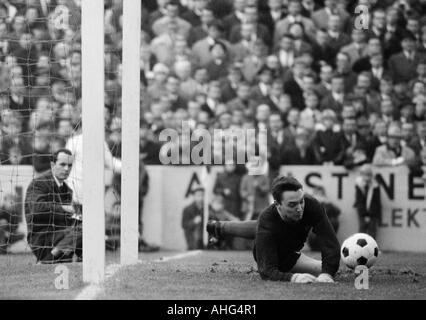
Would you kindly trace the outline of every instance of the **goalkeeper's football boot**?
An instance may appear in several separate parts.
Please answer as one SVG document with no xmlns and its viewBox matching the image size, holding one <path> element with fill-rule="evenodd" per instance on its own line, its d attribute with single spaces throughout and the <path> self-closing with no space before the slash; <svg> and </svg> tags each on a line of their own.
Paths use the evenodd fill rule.
<svg viewBox="0 0 426 320">
<path fill-rule="evenodd" d="M 211 220 L 207 222 L 207 224 L 206 229 L 208 233 L 208 245 L 211 246 L 218 244 L 221 238 L 221 225 L 219 221 Z"/>
</svg>

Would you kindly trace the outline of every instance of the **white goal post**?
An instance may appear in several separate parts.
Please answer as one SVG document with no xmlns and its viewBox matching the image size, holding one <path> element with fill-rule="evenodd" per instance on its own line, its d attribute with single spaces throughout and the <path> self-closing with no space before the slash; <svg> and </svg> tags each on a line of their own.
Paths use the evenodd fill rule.
<svg viewBox="0 0 426 320">
<path fill-rule="evenodd" d="M 122 140 L 121 205 L 121 239 L 120 243 L 121 257 L 121 265 L 127 265 L 137 263 L 138 259 L 138 235 L 139 195 L 139 158 L 140 102 L 140 57 L 141 35 L 141 0 L 123 0 L 123 36 L 122 81 Z"/>
<path fill-rule="evenodd" d="M 81 30 L 82 36 L 82 110 L 83 132 L 83 251 L 83 281 L 96 284 L 101 283 L 105 276 L 105 223 L 104 196 L 105 192 L 104 173 L 105 159 L 104 152 L 105 136 L 104 107 L 104 0 L 99 0 L 81 0 L 82 20 Z"/>
<path fill-rule="evenodd" d="M 81 4 L 82 14 L 82 104 L 83 138 L 83 190 L 84 194 L 83 201 L 84 212 L 83 225 L 83 281 L 88 283 L 97 284 L 102 282 L 105 277 L 105 212 L 104 197 L 105 193 L 104 170 L 105 163 L 104 148 L 105 144 L 104 101 L 104 0 L 82 0 Z M 141 0 L 123 0 L 123 46 L 122 85 L 122 143 L 121 232 L 121 264 L 126 265 L 138 262 L 139 160 L 140 81 L 140 45 L 141 23 Z"/>
</svg>

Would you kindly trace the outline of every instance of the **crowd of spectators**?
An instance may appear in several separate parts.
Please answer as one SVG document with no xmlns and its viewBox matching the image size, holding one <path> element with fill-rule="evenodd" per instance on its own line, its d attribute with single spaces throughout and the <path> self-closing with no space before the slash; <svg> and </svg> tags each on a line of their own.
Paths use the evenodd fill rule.
<svg viewBox="0 0 426 320">
<path fill-rule="evenodd" d="M 81 110 L 81 65 L 80 8 L 76 2 L 67 0 L 57 1 L 48 0 L 8 1 L 1 0 L 0 5 L 0 125 L 0 160 L 2 165 L 33 165 L 36 172 L 40 173 L 50 168 L 49 155 L 65 145 L 66 141 L 73 133 L 80 120 Z"/>
<path fill-rule="evenodd" d="M 419 172 L 425 159 L 426 122 L 426 6 L 422 1 L 306 0 L 216 0 L 149 0 L 142 3 L 141 88 L 141 156 L 146 164 L 159 164 L 159 133 L 165 128 L 180 129 L 182 121 L 187 121 L 192 129 L 224 129 L 241 128 L 268 129 L 269 170 L 274 173 L 281 164 L 327 164 L 344 165 L 350 168 L 371 162 L 377 165 L 406 165 Z M 37 172 L 43 172 L 49 165 L 46 155 L 62 147 L 78 126 L 81 114 L 81 2 L 73 0 L 1 0 L 0 5 L 0 60 L 1 164 L 33 164 Z M 121 96 L 122 0 L 106 0 L 105 5 L 105 97 L 106 138 L 114 156 L 121 156 Z M 363 29 L 355 28 L 356 5 L 368 6 L 370 24 Z M 183 139 L 177 139 L 176 144 L 184 143 Z"/>
<path fill-rule="evenodd" d="M 175 128 L 179 133 L 182 121 L 187 121 L 192 129 L 226 129 L 241 128 L 268 129 L 268 154 L 269 172 L 276 173 L 280 165 L 345 165 L 349 170 L 369 162 L 379 166 L 407 166 L 417 174 L 422 174 L 422 168 L 425 164 L 426 118 L 426 3 L 419 1 L 283 0 L 189 1 L 164 0 L 145 2 L 143 14 L 142 50 L 142 124 L 146 142 L 140 146 L 148 164 L 160 164 L 156 154 L 161 145 L 159 134 L 163 128 Z M 355 7 L 362 4 L 368 8 L 369 24 L 357 29 Z M 183 150 L 182 139 L 176 139 L 176 144 Z"/>
<path fill-rule="evenodd" d="M 0 0 L 0 160 L 2 165 L 32 165 L 38 174 L 50 168 L 49 156 L 57 150 L 64 147 L 68 139 L 75 134 L 81 124 L 81 64 L 82 60 L 81 49 L 81 1 L 71 0 Z M 106 139 L 114 155 L 121 155 L 121 73 L 121 27 L 118 23 L 119 14 L 114 10 L 122 5 L 116 1 L 106 1 L 105 6 L 105 103 Z"/>
<path fill-rule="evenodd" d="M 368 163 L 377 166 L 408 167 L 412 174 L 423 176 L 426 165 L 426 1 L 322 0 L 242 0 L 228 1 L 188 0 L 184 1 L 163 0 L 144 2 L 141 57 L 142 93 L 141 109 L 143 114 L 141 151 L 146 164 L 160 164 L 158 153 L 163 142 L 158 136 L 166 127 L 182 132 L 182 121 L 187 121 L 191 129 L 268 129 L 268 169 L 264 176 L 256 178 L 248 176 L 244 166 L 226 164 L 224 173 L 218 175 L 215 185 L 215 199 L 231 217 L 241 220 L 255 219 L 260 207 L 267 201 L 267 187 L 283 165 L 343 165 L 350 171 Z M 187 150 L 196 143 L 176 138 L 173 142 L 178 150 Z M 213 143 L 211 156 L 224 151 Z M 364 12 L 367 16 L 360 17 L 356 12 L 357 5 Z M 180 153 L 182 164 L 189 163 L 186 155 Z M 360 25 L 359 18 L 363 19 L 364 25 Z"/>
<path fill-rule="evenodd" d="M 426 1 L 396 0 L 142 0 L 141 65 L 141 107 L 140 156 L 145 165 L 160 164 L 159 153 L 163 142 L 159 141 L 159 134 L 165 127 L 181 131 L 182 121 L 186 121 L 192 129 L 268 129 L 268 180 L 273 179 L 281 165 L 342 165 L 351 170 L 368 162 L 378 166 L 408 166 L 414 174 L 422 175 L 426 162 Z M 62 147 L 80 124 L 81 112 L 81 0 L 0 0 L 0 164 L 32 164 L 38 173 L 49 168 L 48 155 Z M 114 156 L 121 157 L 121 104 L 122 0 L 105 0 L 105 104 L 106 138 Z M 253 217 L 259 209 L 252 201 L 255 192 L 244 187 L 252 183 L 247 176 L 242 191 L 234 186 L 236 195 L 247 194 L 248 200 L 242 200 L 243 206 L 249 208 L 243 215 Z M 368 8 L 368 26 L 356 24 L 358 4 Z M 237 166 L 235 170 L 240 183 L 247 171 Z M 186 148 L 184 138 L 174 141 L 179 149 Z M 212 154 L 223 151 L 213 146 Z M 263 187 L 264 180 L 255 183 Z"/>
</svg>

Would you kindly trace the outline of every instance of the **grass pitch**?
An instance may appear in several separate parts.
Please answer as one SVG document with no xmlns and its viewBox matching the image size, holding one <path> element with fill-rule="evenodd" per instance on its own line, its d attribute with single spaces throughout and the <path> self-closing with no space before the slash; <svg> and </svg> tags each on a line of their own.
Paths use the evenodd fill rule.
<svg viewBox="0 0 426 320">
<path fill-rule="evenodd" d="M 151 254 L 140 254 L 141 264 L 123 268 L 106 281 L 97 299 L 126 299 L 217 300 L 235 299 L 240 300 L 260 300 L 264 299 L 275 300 L 313 299 L 351 300 L 414 299 L 426 299 L 426 253 L 382 253 L 374 267 L 370 271 L 369 290 L 357 290 L 354 285 L 356 275 L 341 265 L 335 284 L 309 284 L 305 285 L 261 280 L 250 252 L 242 251 L 204 251 L 199 254 L 174 260 L 161 260 L 161 257 L 174 256 L 176 252 L 162 252 Z M 73 299 L 84 289 L 81 264 L 68 264 L 70 284 L 69 290 L 56 290 L 55 279 L 58 275 L 55 271 L 56 265 L 35 265 L 33 255 L 9 255 L 0 257 L 0 299 L 57 299 L 64 300 Z M 107 264 L 118 261 L 119 253 L 107 254 Z M 307 254 L 318 258 L 320 254 L 307 252 Z"/>
</svg>

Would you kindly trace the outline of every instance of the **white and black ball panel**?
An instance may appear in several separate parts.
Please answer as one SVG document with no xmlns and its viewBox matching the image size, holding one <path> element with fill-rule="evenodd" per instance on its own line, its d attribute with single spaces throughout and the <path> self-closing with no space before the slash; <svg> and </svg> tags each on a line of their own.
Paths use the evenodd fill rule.
<svg viewBox="0 0 426 320">
<path fill-rule="evenodd" d="M 379 249 L 375 240 L 371 236 L 362 233 L 358 233 L 351 236 L 344 241 L 341 247 L 341 257 L 344 263 L 350 268 L 354 268 L 359 265 L 363 265 L 369 267 L 373 266 L 376 261 L 379 254 Z"/>
</svg>

